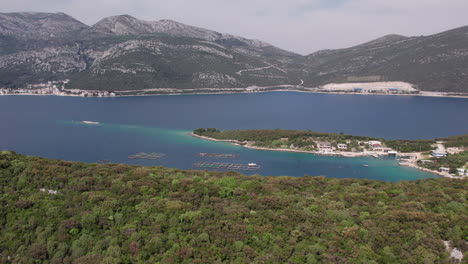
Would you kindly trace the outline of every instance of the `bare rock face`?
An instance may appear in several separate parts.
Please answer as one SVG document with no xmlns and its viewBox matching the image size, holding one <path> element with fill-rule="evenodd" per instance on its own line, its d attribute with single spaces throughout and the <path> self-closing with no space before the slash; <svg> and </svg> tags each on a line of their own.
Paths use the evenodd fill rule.
<svg viewBox="0 0 468 264">
<path fill-rule="evenodd" d="M 48 39 L 68 36 L 73 33 L 88 28 L 88 26 L 69 16 L 63 13 L 40 13 L 22 12 L 20 13 L 0 13 L 0 36 L 8 36 L 20 39 Z"/>
<path fill-rule="evenodd" d="M 126 15 L 104 18 L 92 26 L 88 26 L 63 13 L 0 13 L 0 87 L 17 88 L 40 82 L 70 79 L 69 88 L 97 90 L 135 90 L 153 88 L 187 89 L 208 88 L 225 88 L 257 86 L 301 85 L 307 87 L 319 87 L 330 83 L 363 82 L 405 82 L 413 84 L 420 90 L 461 92 L 468 92 L 468 26 L 430 36 L 410 37 L 390 35 L 353 47 L 345 49 L 320 51 L 304 57 L 281 49 L 264 42 L 212 31 L 169 20 L 145 21 Z"/>
</svg>

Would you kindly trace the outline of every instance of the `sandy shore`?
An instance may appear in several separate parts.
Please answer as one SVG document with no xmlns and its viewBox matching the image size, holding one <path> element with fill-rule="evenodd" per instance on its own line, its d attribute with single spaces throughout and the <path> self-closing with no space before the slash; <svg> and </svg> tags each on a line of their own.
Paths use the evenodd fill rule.
<svg viewBox="0 0 468 264">
<path fill-rule="evenodd" d="M 409 162 L 401 162 L 403 163 L 399 163 L 399 165 L 414 168 L 423 171 L 431 173 L 436 174 L 439 176 L 446 178 L 455 179 L 464 179 L 464 177 L 463 176 L 459 177 L 457 176 L 453 176 L 447 173 L 441 172 L 434 170 L 432 170 L 418 166 L 417 164 Z"/>
</svg>

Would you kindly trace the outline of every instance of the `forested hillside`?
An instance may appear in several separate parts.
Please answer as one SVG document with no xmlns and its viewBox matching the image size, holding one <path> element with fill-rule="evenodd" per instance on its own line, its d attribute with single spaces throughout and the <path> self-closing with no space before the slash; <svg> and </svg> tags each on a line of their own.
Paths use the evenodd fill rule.
<svg viewBox="0 0 468 264">
<path fill-rule="evenodd" d="M 185 171 L 158 167 L 144 167 L 115 164 L 96 165 L 28 157 L 4 151 L 0 153 L 0 263 L 450 263 L 443 241 L 449 241 L 455 246 L 467 252 L 467 181 L 443 179 L 430 179 L 411 182 L 394 183 L 366 180 L 343 180 L 320 177 L 276 177 L 244 176 L 234 172 Z"/>
</svg>

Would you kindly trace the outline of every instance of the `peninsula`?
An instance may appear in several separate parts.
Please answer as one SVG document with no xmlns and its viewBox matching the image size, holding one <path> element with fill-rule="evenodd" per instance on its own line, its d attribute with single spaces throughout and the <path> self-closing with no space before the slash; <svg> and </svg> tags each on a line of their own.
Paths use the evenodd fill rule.
<svg viewBox="0 0 468 264">
<path fill-rule="evenodd" d="M 310 131 L 288 130 L 277 129 L 273 130 L 243 130 L 221 131 L 215 128 L 198 128 L 193 131 L 192 136 L 208 140 L 228 142 L 240 146 L 248 148 L 262 150 L 307 153 L 318 155 L 350 157 L 371 156 L 376 158 L 389 155 L 394 156 L 400 161 L 399 165 L 411 167 L 430 172 L 444 177 L 455 178 L 465 178 L 468 174 L 468 134 L 431 140 L 390 140 L 361 136 L 354 136 L 341 133 L 323 133 Z"/>
</svg>

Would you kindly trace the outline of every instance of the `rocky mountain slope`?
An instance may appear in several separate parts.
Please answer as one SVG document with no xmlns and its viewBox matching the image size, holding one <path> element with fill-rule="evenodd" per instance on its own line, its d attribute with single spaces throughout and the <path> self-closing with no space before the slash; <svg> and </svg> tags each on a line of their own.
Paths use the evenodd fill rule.
<svg viewBox="0 0 468 264">
<path fill-rule="evenodd" d="M 320 51 L 302 58 L 301 65 L 306 72 L 303 76 L 306 86 L 316 86 L 332 82 L 363 81 L 371 80 L 380 81 L 403 81 L 416 84 L 419 89 L 424 90 L 437 91 L 468 92 L 468 27 L 463 27 L 430 36 L 408 37 L 396 35 L 391 35 L 360 45 L 346 49 Z"/>
<path fill-rule="evenodd" d="M 56 80 L 71 79 L 68 88 L 117 91 L 156 88 L 220 88 L 258 86 L 298 85 L 304 82 L 304 87 L 316 87 L 332 82 L 385 81 L 405 81 L 415 84 L 422 90 L 468 92 L 467 82 L 468 54 L 468 26 L 428 37 L 407 37 L 391 35 L 348 49 L 320 51 L 307 56 L 303 56 L 277 48 L 267 43 L 195 27 L 169 20 L 145 21 L 126 15 L 105 18 L 92 26 L 88 26 L 63 13 L 0 13 L 0 87 L 19 88 L 32 84 Z"/>
</svg>

